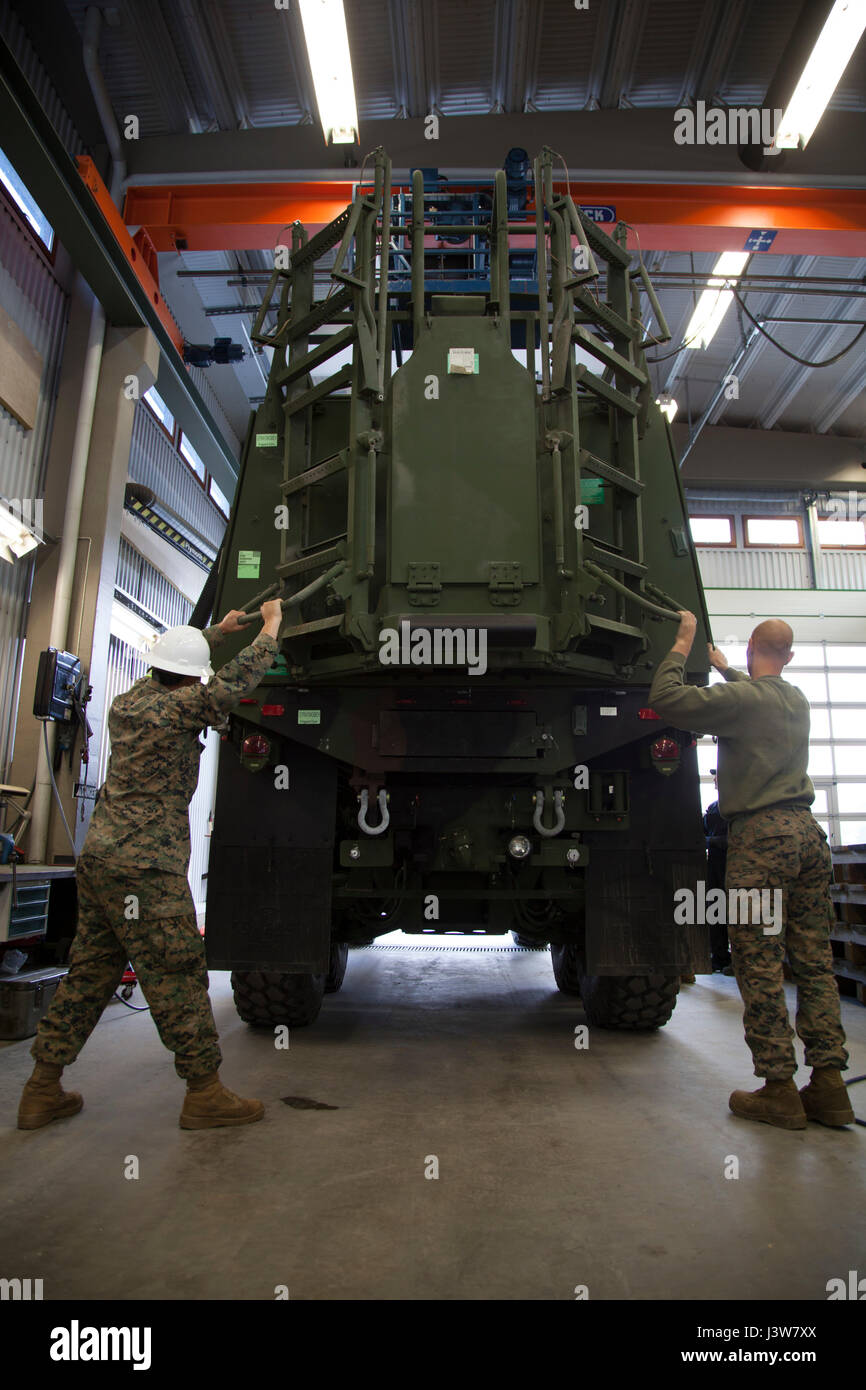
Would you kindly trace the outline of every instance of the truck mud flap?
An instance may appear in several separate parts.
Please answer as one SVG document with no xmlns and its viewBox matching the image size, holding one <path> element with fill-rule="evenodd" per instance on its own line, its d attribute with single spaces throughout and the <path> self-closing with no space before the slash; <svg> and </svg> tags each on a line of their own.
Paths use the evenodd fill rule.
<svg viewBox="0 0 866 1390">
<path fill-rule="evenodd" d="M 234 745 L 221 745 L 214 827 L 210 850 L 205 939 L 208 965 L 214 969 L 281 971 L 288 973 L 319 973 L 328 969 L 331 928 L 331 900 L 337 763 L 314 750 L 293 742 L 285 756 L 289 774 L 289 788 L 276 788 L 273 766 L 254 773 L 242 768 Z"/>
<path fill-rule="evenodd" d="M 708 927 L 681 925 L 674 922 L 674 894 L 677 888 L 688 887 L 694 891 L 697 880 L 705 874 L 705 856 L 699 851 L 647 849 L 646 845 L 613 843 L 611 835 L 586 836 L 591 851 L 586 873 L 586 954 L 588 975 L 614 975 L 656 973 L 674 976 L 689 970 L 704 974 L 710 970 Z"/>
</svg>

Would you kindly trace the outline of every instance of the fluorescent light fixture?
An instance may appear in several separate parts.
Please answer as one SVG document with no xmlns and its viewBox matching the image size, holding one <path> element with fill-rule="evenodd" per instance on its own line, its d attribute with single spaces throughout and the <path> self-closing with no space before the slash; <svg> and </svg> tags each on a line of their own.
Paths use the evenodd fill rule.
<svg viewBox="0 0 866 1390">
<path fill-rule="evenodd" d="M 733 299 L 732 291 L 720 288 L 725 281 L 736 278 L 742 273 L 750 253 L 746 251 L 729 251 L 722 253 L 713 269 L 713 276 L 708 281 L 708 288 L 702 293 L 685 333 L 685 343 L 690 348 L 707 347 L 717 331 Z"/>
<path fill-rule="evenodd" d="M 321 124 L 327 144 L 356 143 L 358 136 L 358 120 L 350 55 L 343 0 L 300 0 L 300 11 Z"/>
<path fill-rule="evenodd" d="M 866 0 L 836 0 L 820 33 L 782 117 L 774 139 L 774 149 L 804 148 L 814 131 L 866 29 Z"/>
<path fill-rule="evenodd" d="M 15 559 L 25 555 L 40 545 L 41 538 L 5 505 L 0 504 L 0 558 L 9 563 L 14 563 Z"/>
<path fill-rule="evenodd" d="M 131 648 L 138 660 L 146 659 L 152 646 L 160 634 L 155 629 L 153 625 L 115 598 L 112 603 L 110 618 L 110 633 Z"/>
<path fill-rule="evenodd" d="M 665 415 L 670 423 L 672 423 L 678 411 L 678 403 L 669 393 L 663 392 L 660 396 L 656 398 L 656 403 Z"/>
</svg>

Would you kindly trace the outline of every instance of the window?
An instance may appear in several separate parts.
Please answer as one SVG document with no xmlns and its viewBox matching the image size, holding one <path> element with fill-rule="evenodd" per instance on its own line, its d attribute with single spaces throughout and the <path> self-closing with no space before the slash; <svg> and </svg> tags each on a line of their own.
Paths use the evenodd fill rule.
<svg viewBox="0 0 866 1390">
<path fill-rule="evenodd" d="M 211 478 L 209 484 L 209 494 L 223 513 L 228 517 L 230 510 L 230 503 L 213 478 Z"/>
<path fill-rule="evenodd" d="M 179 449 L 182 456 L 202 483 L 206 482 L 206 469 L 203 461 L 185 435 L 181 431 Z"/>
<path fill-rule="evenodd" d="M 817 532 L 820 545 L 825 549 L 840 548 L 866 549 L 866 519 L 842 520 L 834 517 L 817 520 Z"/>
<path fill-rule="evenodd" d="M 791 671 L 801 668 L 824 668 L 824 648 L 820 645 L 811 645 L 801 644 L 795 639 L 793 655 L 788 668 L 784 673 L 786 678 L 790 678 Z"/>
<path fill-rule="evenodd" d="M 815 784 L 816 798 L 812 809 L 834 847 L 866 843 L 866 643 L 812 643 L 795 646 L 796 657 L 783 674 L 786 680 L 802 689 L 812 705 L 808 773 Z M 717 765 L 718 747 L 708 735 L 700 740 L 697 747 L 703 807 L 716 799 L 709 768 Z M 736 649 L 734 644 L 719 637 L 719 644 L 729 658 Z"/>
<path fill-rule="evenodd" d="M 828 813 L 828 792 L 827 788 L 815 787 L 815 799 L 811 808 L 813 815 L 817 816 L 822 815 L 826 816 Z"/>
<path fill-rule="evenodd" d="M 858 745 L 847 744 L 839 748 L 837 760 L 837 770 L 838 776 L 848 778 L 866 778 L 866 744 Z M 862 808 L 866 813 L 866 805 Z"/>
<path fill-rule="evenodd" d="M 697 746 L 697 755 L 699 772 L 702 777 L 711 777 L 713 768 L 717 767 L 718 761 L 718 747 L 715 743 L 700 741 Z"/>
<path fill-rule="evenodd" d="M 841 668 L 852 667 L 862 668 L 866 667 L 866 645 L 827 645 L 827 660 L 830 667 L 837 667 Z"/>
<path fill-rule="evenodd" d="M 841 814 L 854 814 L 860 816 L 866 815 L 866 783 L 862 782 L 840 783 L 836 792 L 838 809 Z"/>
<path fill-rule="evenodd" d="M 810 712 L 810 737 L 817 740 L 830 740 L 831 736 L 830 727 L 830 713 L 828 709 L 812 705 Z M 840 737 L 835 728 L 835 711 L 834 713 L 834 731 L 836 737 Z"/>
<path fill-rule="evenodd" d="M 753 517 L 744 517 L 745 545 L 750 546 L 800 548 L 804 547 L 802 520 L 796 516 L 774 517 Z"/>
<path fill-rule="evenodd" d="M 829 680 L 830 700 L 835 703 L 846 704 L 861 703 L 866 702 L 866 674 L 856 673 L 839 673 L 830 671 Z"/>
<path fill-rule="evenodd" d="M 693 540 L 696 545 L 735 547 L 736 543 L 734 520 L 732 516 L 695 516 L 688 519 Z"/>
<path fill-rule="evenodd" d="M 811 703 L 827 704 L 827 688 L 826 677 L 823 672 L 800 673 L 788 668 L 783 673 L 784 678 L 792 685 L 798 687 Z"/>
<path fill-rule="evenodd" d="M 54 242 L 54 230 L 40 209 L 4 153 L 0 150 L 0 183 L 31 230 L 48 253 L 52 254 Z"/>
<path fill-rule="evenodd" d="M 734 640 L 730 641 L 720 638 L 716 633 L 716 646 L 722 650 L 730 666 L 732 666 L 746 670 L 747 658 L 747 649 L 748 643 Z"/>
<path fill-rule="evenodd" d="M 833 737 L 842 740 L 856 740 L 861 739 L 866 731 L 866 711 L 862 708 L 850 709 L 832 708 L 832 719 Z"/>
<path fill-rule="evenodd" d="M 815 744 L 809 743 L 808 774 L 810 778 L 821 777 L 833 777 L 833 766 L 832 749 L 830 745 Z"/>
<path fill-rule="evenodd" d="M 142 398 L 168 435 L 173 441 L 175 432 L 175 419 L 162 399 L 154 388 L 150 388 Z"/>
</svg>

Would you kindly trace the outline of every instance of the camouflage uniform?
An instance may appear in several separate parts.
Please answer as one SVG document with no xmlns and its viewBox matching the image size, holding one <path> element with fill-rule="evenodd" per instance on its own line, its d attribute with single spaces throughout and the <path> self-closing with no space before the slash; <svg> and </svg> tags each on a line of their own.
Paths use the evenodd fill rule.
<svg viewBox="0 0 866 1390">
<path fill-rule="evenodd" d="M 217 1070 L 221 1057 L 209 996 L 205 956 L 187 876 L 190 851 L 188 806 L 197 785 L 201 748 L 199 730 L 222 721 L 239 699 L 254 689 L 280 650 L 276 641 L 262 633 L 205 685 L 169 688 L 145 677 L 113 701 L 109 717 L 111 759 L 77 868 L 79 920 L 70 955 L 70 969 L 39 1026 L 31 1051 L 35 1060 L 68 1065 L 74 1061 L 117 987 L 128 961 L 132 963 L 164 1045 L 175 1053 L 176 1071 L 186 1080 Z M 211 648 L 223 638 L 217 627 L 204 631 Z"/>
<path fill-rule="evenodd" d="M 772 923 L 728 924 L 734 971 L 744 1002 L 745 1037 L 753 1055 L 755 1074 L 776 1082 L 791 1078 L 797 1068 L 783 986 L 782 960 L 786 949 L 798 990 L 797 1031 L 806 1046 L 806 1062 L 816 1068 L 843 1069 L 847 1066 L 838 989 L 833 972 L 829 930 L 834 914 L 829 890 L 832 862 L 825 835 L 809 810 L 815 796 L 808 774 L 810 711 L 805 695 L 778 675 L 753 679 L 730 666 L 724 672 L 724 683 L 701 688 L 684 683 L 685 655 L 672 651 L 659 665 L 649 695 L 649 704 L 676 728 L 718 735 L 718 812 L 729 822 L 726 878 L 729 900 L 731 889 L 782 889 L 782 931 L 773 936 L 763 932 Z"/>
<path fill-rule="evenodd" d="M 733 965 L 743 1001 L 745 1037 L 753 1056 L 755 1074 L 770 1080 L 788 1080 L 797 1069 L 783 985 L 782 961 L 786 950 L 797 989 L 796 1031 L 805 1044 L 805 1063 L 811 1067 L 845 1069 L 848 1059 L 841 1025 L 839 995 L 833 972 L 829 933 L 834 914 L 828 889 L 833 867 L 825 833 L 805 806 L 769 808 L 735 818 L 729 829 L 726 887 L 733 888 L 781 889 L 782 931 L 774 935 L 763 932 L 770 922 L 729 923 Z"/>
</svg>

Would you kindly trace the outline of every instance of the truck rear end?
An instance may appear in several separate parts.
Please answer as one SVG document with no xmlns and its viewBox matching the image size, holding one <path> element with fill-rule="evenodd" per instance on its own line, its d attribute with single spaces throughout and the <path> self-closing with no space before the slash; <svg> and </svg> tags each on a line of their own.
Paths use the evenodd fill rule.
<svg viewBox="0 0 866 1390">
<path fill-rule="evenodd" d="M 658 718 L 646 699 L 653 669 L 670 647 L 680 606 L 698 614 L 699 632 L 687 677 L 705 682 L 708 623 L 669 426 L 651 396 L 644 351 L 667 332 L 648 279 L 625 249 L 626 228 L 606 236 L 553 183 L 552 155 L 536 158 L 531 183 L 500 171 L 489 186 L 432 191 L 417 169 L 410 188 L 393 188 L 384 150 L 343 216 L 310 238 L 295 226 L 290 262 L 275 270 L 253 336 L 273 353 L 266 400 L 251 420 L 235 502 L 221 557 L 215 607 L 254 610 L 264 594 L 284 597 L 286 617 L 277 664 L 232 717 L 221 750 L 209 874 L 206 939 L 211 967 L 231 969 L 240 1016 L 253 1023 L 311 1023 L 327 990 L 340 987 L 348 947 L 389 931 L 513 933 L 525 944 L 550 944 L 558 987 L 581 997 L 591 1023 L 649 1029 L 669 1018 L 682 971 L 709 967 L 703 930 L 673 923 L 674 892 L 703 876 L 704 850 L 694 740 Z M 639 292 L 647 293 L 657 331 L 644 327 Z"/>
</svg>

